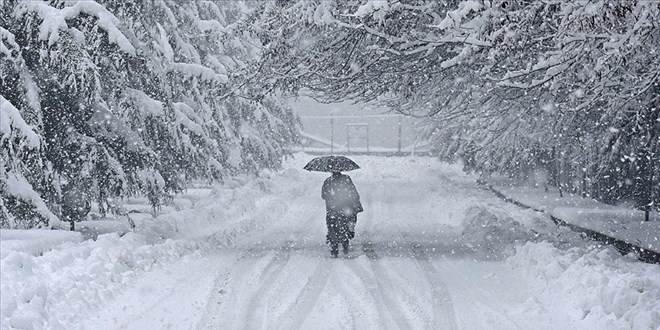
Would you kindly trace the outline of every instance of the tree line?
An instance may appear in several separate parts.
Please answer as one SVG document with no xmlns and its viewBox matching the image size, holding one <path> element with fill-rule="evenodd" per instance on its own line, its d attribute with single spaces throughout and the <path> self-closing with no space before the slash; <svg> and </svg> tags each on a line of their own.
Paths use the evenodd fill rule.
<svg viewBox="0 0 660 330">
<path fill-rule="evenodd" d="M 0 120 L 0 221 L 3 228 L 53 227 L 59 223 L 65 194 L 74 189 L 98 206 L 101 213 L 112 212 L 117 198 L 138 194 L 147 196 L 154 207 L 163 203 L 171 193 L 179 191 L 195 180 L 218 181 L 240 173 L 253 173 L 261 169 L 278 167 L 289 143 L 296 140 L 298 120 L 294 113 L 273 94 L 250 82 L 263 48 L 249 30 L 252 7 L 238 1 L 136 1 L 31 1 L 9 0 L 0 3 L 0 98 L 2 108 Z"/>
<path fill-rule="evenodd" d="M 401 113 L 425 119 L 424 131 L 441 157 L 450 161 L 461 157 L 468 168 L 487 174 L 496 173 L 523 178 L 544 169 L 550 182 L 565 191 L 571 191 L 611 203 L 630 200 L 638 207 L 660 206 L 660 2 L 639 0 L 565 1 L 489 1 L 372 0 L 362 1 L 270 1 L 260 13 L 260 25 L 254 27 L 266 45 L 262 85 L 294 92 L 306 87 L 325 101 L 354 100 L 382 103 Z"/>
<path fill-rule="evenodd" d="M 525 178 L 543 168 L 551 184 L 611 203 L 629 199 L 637 206 L 660 205 L 660 2 L 638 0 L 566 1 L 448 0 L 371 0 L 360 2 L 341 0 L 205 1 L 35 1 L 7 0 L 0 3 L 0 216 L 1 227 L 26 228 L 58 224 L 65 191 L 79 189 L 98 206 L 101 213 L 113 212 L 113 199 L 138 194 L 147 195 L 154 207 L 195 180 L 219 181 L 236 174 L 278 167 L 288 144 L 296 142 L 298 120 L 279 96 L 307 89 L 325 102 L 349 100 L 382 103 L 399 113 L 424 119 L 423 133 L 432 141 L 436 152 L 445 160 L 463 159 L 468 169 Z"/>
</svg>

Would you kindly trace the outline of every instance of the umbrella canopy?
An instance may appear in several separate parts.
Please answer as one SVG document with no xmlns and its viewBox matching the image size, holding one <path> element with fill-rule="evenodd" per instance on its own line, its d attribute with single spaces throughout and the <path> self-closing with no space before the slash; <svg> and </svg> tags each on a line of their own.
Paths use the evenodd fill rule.
<svg viewBox="0 0 660 330">
<path fill-rule="evenodd" d="M 323 156 L 312 159 L 304 168 L 309 171 L 332 172 L 341 172 L 354 170 L 360 168 L 354 161 L 346 157 L 342 156 Z"/>
</svg>

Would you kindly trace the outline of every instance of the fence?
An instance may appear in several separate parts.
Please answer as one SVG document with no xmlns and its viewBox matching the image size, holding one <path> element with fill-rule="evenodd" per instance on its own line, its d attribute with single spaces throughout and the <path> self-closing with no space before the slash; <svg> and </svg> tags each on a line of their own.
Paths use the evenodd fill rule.
<svg viewBox="0 0 660 330">
<path fill-rule="evenodd" d="M 325 116 L 301 116 L 303 127 L 303 143 L 302 148 L 306 151 L 313 151 L 335 153 L 366 153 L 370 154 L 379 153 L 423 153 L 428 151 L 428 144 L 419 138 L 416 128 L 417 120 L 400 115 L 392 114 L 368 115 L 336 115 L 332 114 Z"/>
</svg>

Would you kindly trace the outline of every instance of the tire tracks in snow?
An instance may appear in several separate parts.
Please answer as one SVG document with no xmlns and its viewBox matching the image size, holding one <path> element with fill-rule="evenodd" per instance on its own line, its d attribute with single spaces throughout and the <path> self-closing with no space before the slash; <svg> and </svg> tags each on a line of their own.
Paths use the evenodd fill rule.
<svg viewBox="0 0 660 330">
<path fill-rule="evenodd" d="M 197 329 L 216 329 L 220 328 L 241 329 L 262 328 L 265 323 L 265 317 L 268 311 L 268 304 L 269 292 L 273 290 L 278 278 L 285 276 L 284 271 L 290 260 L 291 254 L 296 245 L 294 238 L 299 236 L 311 226 L 308 225 L 317 220 L 311 215 L 296 229 L 290 232 L 274 231 L 261 233 L 262 238 L 273 237 L 284 237 L 288 238 L 273 253 L 271 249 L 255 246 L 239 254 L 235 263 L 229 268 L 234 270 L 231 274 L 218 270 L 214 281 L 213 290 L 209 296 L 207 304 L 207 312 L 198 324 Z M 251 275 L 255 270 L 259 273 L 252 282 L 242 285 Z M 260 261 L 271 254 L 270 258 L 263 267 L 259 265 Z M 254 233 L 249 241 L 260 241 L 259 237 L 254 237 L 259 233 Z M 250 292 L 249 298 L 240 298 L 246 291 Z M 296 214 L 293 210 L 289 209 L 285 214 L 291 215 Z M 230 283 L 233 278 L 234 283 Z"/>
<path fill-rule="evenodd" d="M 361 280 L 376 302 L 376 307 L 380 317 L 379 319 L 385 321 L 382 325 L 383 328 L 390 328 L 409 329 L 413 327 L 407 318 L 403 310 L 401 303 L 392 292 L 395 288 L 386 267 L 383 266 L 381 257 L 376 251 L 373 241 L 373 237 L 377 228 L 374 219 L 375 216 L 388 214 L 390 203 L 394 199 L 382 189 L 372 189 L 367 191 L 365 201 L 365 205 L 374 209 L 365 211 L 365 217 L 363 221 L 363 226 L 366 227 L 362 232 L 365 240 L 362 244 L 362 251 L 366 256 L 371 269 L 371 274 L 363 267 L 360 264 L 356 263 L 350 267 L 357 277 Z M 373 202 L 374 195 L 383 202 L 380 210 L 376 209 Z"/>
<path fill-rule="evenodd" d="M 262 328 L 268 311 L 268 298 L 270 298 L 269 292 L 275 287 L 276 280 L 283 275 L 284 269 L 289 261 L 294 242 L 290 241 L 286 241 L 276 252 L 271 261 L 264 270 L 259 280 L 260 284 L 258 288 L 249 300 L 244 321 L 245 328 L 252 329 Z"/>
<path fill-rule="evenodd" d="M 409 244 L 408 248 L 411 256 L 415 261 L 428 283 L 431 290 L 432 308 L 431 320 L 435 323 L 430 328 L 439 329 L 457 329 L 456 319 L 451 295 L 445 283 L 442 281 L 440 273 L 435 266 L 431 263 L 430 258 L 423 247 L 418 243 L 411 240 L 400 223 L 396 223 L 400 233 L 403 233 L 403 240 Z"/>
<path fill-rule="evenodd" d="M 478 286 L 475 287 L 474 282 L 462 277 L 457 277 L 458 283 L 458 288 L 462 291 L 464 296 L 470 297 L 474 304 L 473 309 L 479 311 L 480 317 L 495 323 L 502 329 L 526 329 L 525 325 L 520 323 L 520 321 L 511 317 L 506 306 L 511 304 L 503 303 L 502 297 L 497 294 Z M 457 274 L 464 270 L 459 268 L 456 263 L 443 263 L 441 269 L 447 272 Z M 484 314 L 488 317 L 484 318 Z M 523 301 L 524 299 L 519 300 Z"/>
<path fill-rule="evenodd" d="M 404 247 L 407 253 L 401 255 L 408 255 L 415 260 L 428 283 L 431 289 L 432 309 L 432 314 L 429 319 L 434 323 L 430 327 L 434 329 L 457 329 L 456 320 L 451 296 L 448 289 L 442 280 L 438 271 L 432 264 L 428 255 L 418 243 L 411 241 L 401 223 L 394 222 L 399 232 L 403 234 L 403 240 L 409 245 Z M 410 325 L 403 323 L 403 315 L 401 303 L 396 298 L 387 293 L 392 289 L 391 281 L 386 275 L 387 270 L 380 262 L 380 257 L 376 251 L 369 237 L 361 247 L 370 262 L 376 276 L 376 288 L 369 288 L 376 299 L 379 293 L 383 294 L 382 304 L 387 307 L 389 313 L 394 319 L 394 323 L 400 328 L 410 328 Z M 381 214 L 385 215 L 390 214 L 389 208 L 395 200 L 393 195 L 382 190 L 371 191 L 378 195 L 379 200 L 383 200 Z M 369 214 L 366 219 L 370 229 L 375 229 L 373 215 Z M 364 271 L 358 270 L 360 277 L 364 279 L 366 275 Z M 367 201 L 370 206 L 373 198 L 369 193 Z M 455 185 L 452 181 L 445 177 L 443 179 L 449 184 Z M 389 255 L 388 251 L 384 251 L 385 255 Z M 369 286 L 369 282 L 364 284 Z"/>
<path fill-rule="evenodd" d="M 285 266 L 289 263 L 292 251 L 296 245 L 294 238 L 300 237 L 305 230 L 309 227 L 309 223 L 315 221 L 315 217 L 309 217 L 302 225 L 295 230 L 285 234 L 289 239 L 285 241 L 277 250 L 274 256 L 261 272 L 261 275 L 258 280 L 259 285 L 250 298 L 246 307 L 243 310 L 242 323 L 236 328 L 245 329 L 254 329 L 261 328 L 269 323 L 266 321 L 268 310 L 268 298 L 272 296 L 269 293 L 273 290 L 278 279 L 286 275 L 284 272 Z M 250 253 L 259 253 L 263 249 L 253 248 L 248 251 L 248 258 Z M 270 235 L 280 236 L 276 232 Z"/>
<path fill-rule="evenodd" d="M 239 329 L 248 329 L 261 328 L 268 308 L 267 304 L 268 294 L 273 288 L 277 279 L 281 276 L 285 267 L 290 260 L 291 242 L 287 241 L 273 253 L 267 250 L 252 249 L 239 255 L 234 265 L 229 267 L 236 270 L 231 275 L 224 272 L 218 271 L 213 286 L 213 290 L 207 301 L 207 312 L 198 324 L 197 329 L 216 329 L 220 328 Z M 259 265 L 260 261 L 270 255 L 270 259 L 263 265 Z M 252 275 L 256 267 L 257 275 Z M 233 277 L 234 283 L 229 283 Z"/>
<path fill-rule="evenodd" d="M 327 259 L 321 258 L 318 262 L 314 270 L 298 293 L 294 301 L 278 319 L 282 322 L 279 323 L 285 325 L 280 328 L 285 329 L 300 329 L 307 317 L 312 311 L 314 306 L 316 306 L 327 284 L 334 269 L 334 259 L 329 264 Z M 294 232 L 294 237 L 300 237 L 303 232 L 312 227 L 308 224 L 318 220 L 312 215 L 303 225 Z M 325 218 L 322 219 L 325 223 Z"/>
<path fill-rule="evenodd" d="M 388 277 L 386 268 L 380 264 L 380 260 L 368 257 L 367 259 L 374 273 L 370 274 L 367 270 L 357 263 L 349 267 L 355 274 L 361 280 L 376 302 L 378 312 L 381 320 L 386 320 L 387 322 L 383 324 L 383 328 L 391 328 L 391 325 L 395 325 L 400 329 L 410 329 L 412 327 L 406 318 L 400 303 L 391 291 L 394 287 L 391 281 Z"/>
<path fill-rule="evenodd" d="M 327 284 L 334 267 L 334 262 L 331 262 L 329 266 L 322 260 L 320 260 L 314 271 L 309 277 L 307 281 L 297 296 L 294 302 L 287 310 L 284 314 L 284 317 L 286 326 L 282 327 L 284 329 L 300 329 L 310 313 L 319 300 L 322 293 Z"/>
<path fill-rule="evenodd" d="M 457 329 L 456 320 L 451 296 L 448 289 L 441 279 L 438 270 L 432 264 L 429 257 L 421 246 L 416 243 L 410 243 L 413 256 L 423 272 L 430 285 L 433 304 L 433 314 L 435 323 L 431 328 L 438 329 Z"/>
</svg>

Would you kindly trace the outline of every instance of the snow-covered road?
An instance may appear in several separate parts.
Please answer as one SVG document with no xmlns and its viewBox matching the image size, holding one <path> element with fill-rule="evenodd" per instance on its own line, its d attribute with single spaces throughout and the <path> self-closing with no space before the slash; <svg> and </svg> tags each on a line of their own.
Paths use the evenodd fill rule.
<svg viewBox="0 0 660 330">
<path fill-rule="evenodd" d="M 424 158 L 355 158 L 363 169 L 349 173 L 359 190 L 365 210 L 359 217 L 356 237 L 348 254 L 332 260 L 325 239 L 324 206 L 319 189 L 326 174 L 306 172 L 300 169 L 309 156 L 299 155 L 286 163 L 288 168 L 234 189 L 217 189 L 209 196 L 198 200 L 192 208 L 168 214 L 159 219 L 177 229 L 168 245 L 183 241 L 187 252 L 134 275 L 110 298 L 86 309 L 91 313 L 72 318 L 58 318 L 58 323 L 90 329 L 578 329 L 655 329 L 660 326 L 658 266 L 643 264 L 557 228 L 545 216 L 504 203 L 474 183 L 474 178 L 461 172 L 459 167 Z"/>
</svg>

